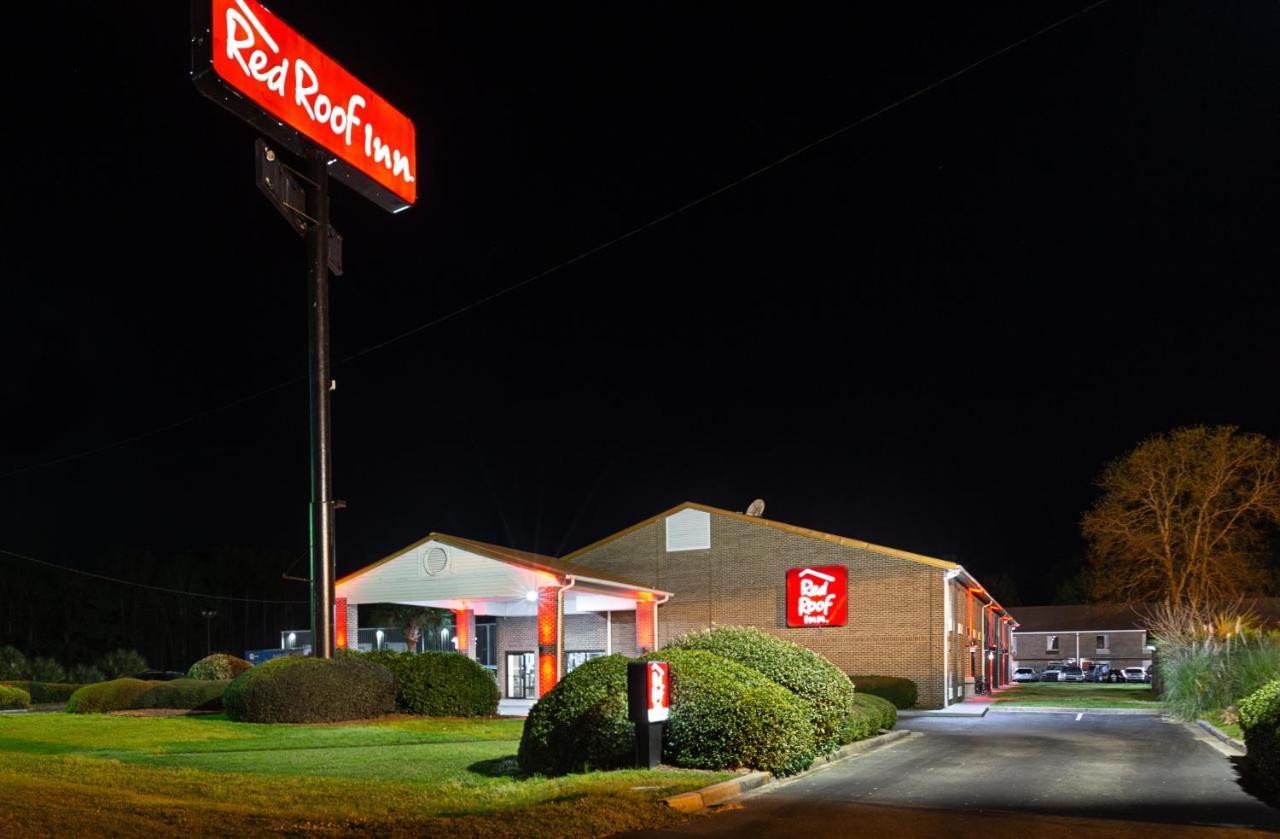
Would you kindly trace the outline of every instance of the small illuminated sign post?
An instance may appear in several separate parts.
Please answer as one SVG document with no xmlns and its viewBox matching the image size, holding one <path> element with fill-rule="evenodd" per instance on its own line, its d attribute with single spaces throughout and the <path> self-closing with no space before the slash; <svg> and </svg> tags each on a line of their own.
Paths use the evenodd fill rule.
<svg viewBox="0 0 1280 839">
<path fill-rule="evenodd" d="M 662 743 L 665 723 L 669 716 L 671 693 L 670 666 L 666 661 L 642 661 L 628 663 L 628 716 L 635 723 L 636 735 L 635 764 L 637 768 L 655 768 L 661 761 Z"/>
<path fill-rule="evenodd" d="M 306 161 L 300 171 L 284 164 L 275 148 L 259 139 L 256 149 L 255 174 L 258 186 L 306 242 L 309 326 L 309 386 L 311 457 L 310 543 L 313 655 L 331 659 L 335 642 L 333 514 L 332 455 L 329 393 L 336 387 L 331 377 L 329 321 L 329 271 L 341 276 L 341 239 L 329 224 L 328 181 L 332 175 L 385 210 L 400 213 L 417 200 L 418 163 L 414 125 L 411 120 L 256 0 L 192 0 L 191 77 L 201 93 L 258 129 L 276 145 Z"/>
</svg>

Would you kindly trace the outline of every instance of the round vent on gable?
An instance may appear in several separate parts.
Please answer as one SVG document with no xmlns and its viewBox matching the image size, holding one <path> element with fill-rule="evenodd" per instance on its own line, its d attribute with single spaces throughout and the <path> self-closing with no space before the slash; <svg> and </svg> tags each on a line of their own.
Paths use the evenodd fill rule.
<svg viewBox="0 0 1280 839">
<path fill-rule="evenodd" d="M 448 564 L 448 553 L 442 548 L 437 546 L 430 549 L 424 556 L 422 562 L 424 572 L 429 575 L 433 576 L 438 574 L 445 570 Z"/>
</svg>

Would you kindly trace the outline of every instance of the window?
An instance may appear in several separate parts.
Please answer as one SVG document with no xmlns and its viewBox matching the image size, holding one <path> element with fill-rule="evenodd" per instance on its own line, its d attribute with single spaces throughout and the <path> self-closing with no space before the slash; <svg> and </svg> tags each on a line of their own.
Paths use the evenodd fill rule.
<svg viewBox="0 0 1280 839">
<path fill-rule="evenodd" d="M 1054 653 L 1059 651 L 1059 636 L 1055 635 L 1049 635 L 1046 640 L 1046 652 Z"/>
<path fill-rule="evenodd" d="M 1109 636 L 1100 634 L 1095 636 L 1095 647 L 1097 652 L 1102 653 L 1110 653 L 1109 640 Z"/>
<path fill-rule="evenodd" d="M 604 655 L 604 650 L 592 650 L 588 651 L 566 651 L 566 673 L 571 672 L 577 667 L 589 660 Z"/>
</svg>

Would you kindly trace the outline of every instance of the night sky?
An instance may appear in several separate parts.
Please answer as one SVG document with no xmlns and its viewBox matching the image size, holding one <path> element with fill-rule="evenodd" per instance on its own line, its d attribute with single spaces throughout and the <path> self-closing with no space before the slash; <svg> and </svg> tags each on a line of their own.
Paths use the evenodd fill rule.
<svg viewBox="0 0 1280 839">
<path fill-rule="evenodd" d="M 345 238 L 345 275 L 334 282 L 334 355 L 340 359 L 334 403 L 339 574 L 348 572 L 435 530 L 560 555 L 688 499 L 737 510 L 762 496 L 770 518 L 961 561 L 981 578 L 1008 572 L 1024 603 L 1046 602 L 1083 553 L 1078 524 L 1100 467 L 1150 434 L 1188 423 L 1227 423 L 1279 437 L 1280 6 L 1273 2 L 1134 2 L 1114 0 L 665 222 L 490 302 L 369 353 L 362 351 L 517 283 L 655 219 L 1085 7 L 1085 2 L 812 6 L 691 3 L 542 4 L 279 2 L 268 5 L 416 121 L 421 162 L 418 206 L 395 217 L 335 186 L 332 219 Z M 253 130 L 199 95 L 189 80 L 187 4 L 44 3 L 15 6 L 7 26 L 42 52 L 6 60 L 9 136 L 0 413 L 0 547 L 88 570 L 107 552 L 229 546 L 300 556 L 307 539 L 306 315 L 303 246 L 253 185 Z"/>
</svg>

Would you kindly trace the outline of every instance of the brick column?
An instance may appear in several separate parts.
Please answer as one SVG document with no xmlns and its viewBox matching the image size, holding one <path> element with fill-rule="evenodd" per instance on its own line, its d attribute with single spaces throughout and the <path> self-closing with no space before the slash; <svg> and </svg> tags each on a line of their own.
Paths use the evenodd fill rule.
<svg viewBox="0 0 1280 839">
<path fill-rule="evenodd" d="M 537 588 L 538 693 L 540 697 L 545 696 L 559 680 L 561 667 L 563 632 L 563 617 L 558 585 Z"/>
<path fill-rule="evenodd" d="M 475 617 L 474 610 L 468 609 L 452 610 L 455 617 L 455 635 L 457 642 L 457 651 L 473 659 L 476 659 Z"/>
<path fill-rule="evenodd" d="M 350 620 L 349 610 L 347 598 L 335 598 L 335 649 L 356 648 L 357 637 L 356 632 L 355 620 Z M 351 632 L 351 644 L 348 643 L 349 621 Z"/>
<path fill-rule="evenodd" d="M 653 601 L 639 601 L 636 605 L 636 641 L 637 653 L 641 655 L 657 650 L 657 603 Z"/>
</svg>

